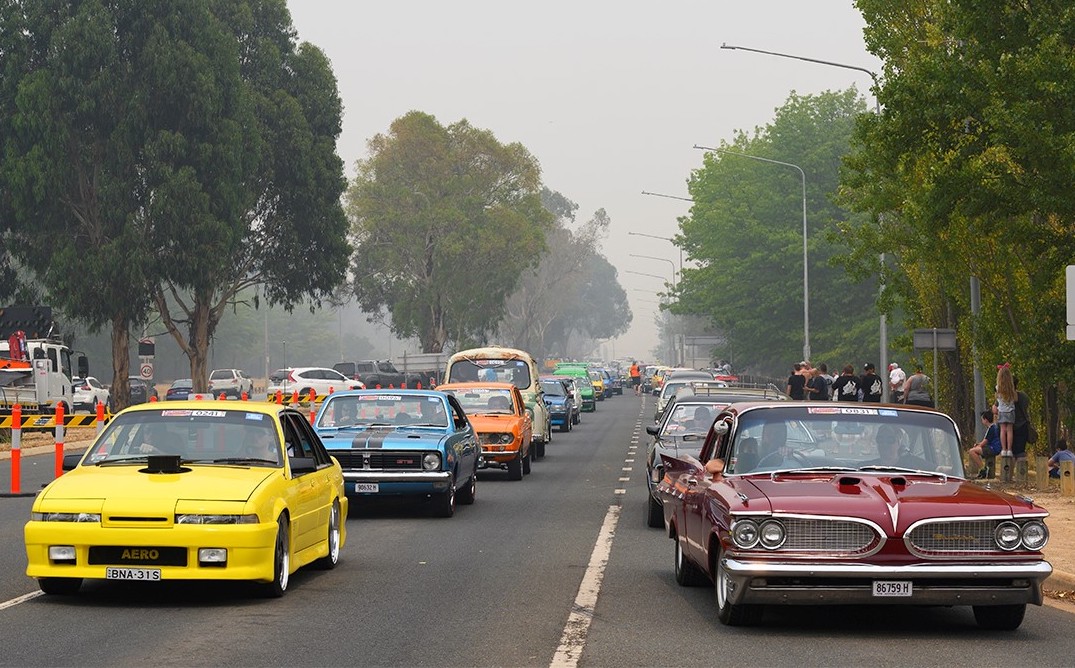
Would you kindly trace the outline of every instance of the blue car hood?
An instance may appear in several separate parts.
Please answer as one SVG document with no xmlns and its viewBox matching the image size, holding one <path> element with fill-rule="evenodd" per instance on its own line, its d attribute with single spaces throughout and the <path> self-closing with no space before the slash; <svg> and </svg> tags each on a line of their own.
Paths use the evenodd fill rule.
<svg viewBox="0 0 1075 668">
<path fill-rule="evenodd" d="M 553 395 L 545 395 L 545 400 L 548 405 L 557 405 L 561 406 L 566 405 L 566 397 L 559 396 Z"/>
<path fill-rule="evenodd" d="M 371 427 L 336 429 L 332 428 L 323 428 L 317 430 L 326 448 L 330 450 L 347 449 L 418 449 L 427 450 L 436 448 L 446 440 L 448 436 L 445 430 L 441 428 L 398 426 L 379 426 Z"/>
</svg>

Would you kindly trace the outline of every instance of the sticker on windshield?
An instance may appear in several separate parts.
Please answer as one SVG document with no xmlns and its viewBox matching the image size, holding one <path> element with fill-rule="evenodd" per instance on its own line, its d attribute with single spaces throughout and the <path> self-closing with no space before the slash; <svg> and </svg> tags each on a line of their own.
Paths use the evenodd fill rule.
<svg viewBox="0 0 1075 668">
<path fill-rule="evenodd" d="M 265 416 L 259 413 L 248 413 L 244 416 L 246 420 L 255 421 L 262 421 Z"/>
<path fill-rule="evenodd" d="M 400 395 L 364 395 L 359 397 L 359 400 L 386 401 L 402 401 L 403 397 Z"/>
<path fill-rule="evenodd" d="M 899 414 L 898 411 L 890 409 L 880 409 L 878 412 L 879 415 L 889 417 L 898 417 Z"/>
<path fill-rule="evenodd" d="M 212 410 L 194 410 L 190 412 L 191 417 L 202 417 L 221 418 L 226 417 L 227 413 L 226 411 Z"/>
<path fill-rule="evenodd" d="M 502 366 L 507 363 L 507 360 L 491 359 L 484 359 L 482 360 L 472 360 L 472 364 L 473 363 L 478 366 Z"/>
<path fill-rule="evenodd" d="M 161 411 L 161 417 L 183 417 L 192 415 L 192 410 L 165 410 Z"/>
<path fill-rule="evenodd" d="M 809 414 L 830 415 L 879 415 L 878 409 L 842 407 L 833 406 L 835 407 L 810 407 L 807 409 Z"/>
</svg>

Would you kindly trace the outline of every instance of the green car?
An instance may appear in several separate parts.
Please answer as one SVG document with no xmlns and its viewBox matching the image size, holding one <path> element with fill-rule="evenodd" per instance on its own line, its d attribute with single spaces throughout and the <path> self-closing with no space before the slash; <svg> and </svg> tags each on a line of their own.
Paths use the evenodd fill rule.
<svg viewBox="0 0 1075 668">
<path fill-rule="evenodd" d="M 580 386 L 580 392 L 582 401 L 581 410 L 585 412 L 596 412 L 596 395 L 594 387 L 590 379 L 586 365 L 583 363 L 578 364 L 566 363 L 562 363 L 555 366 L 554 375 L 570 376 L 577 379 Z"/>
</svg>

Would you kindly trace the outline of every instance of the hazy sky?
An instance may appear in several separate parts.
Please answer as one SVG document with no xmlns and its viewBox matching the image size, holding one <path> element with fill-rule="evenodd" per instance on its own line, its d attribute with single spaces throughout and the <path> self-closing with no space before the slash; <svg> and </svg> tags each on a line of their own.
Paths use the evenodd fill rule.
<svg viewBox="0 0 1075 668">
<path fill-rule="evenodd" d="M 616 356 L 649 359 L 658 339 L 653 321 L 661 280 L 625 273 L 629 270 L 669 276 L 679 261 L 679 250 L 669 242 L 628 235 L 634 232 L 670 237 L 678 231 L 677 217 L 688 212 L 689 202 L 642 195 L 641 190 L 684 196 L 690 171 L 701 166 L 702 152 L 691 147 L 731 138 L 734 132 L 766 124 L 791 91 L 807 94 L 855 85 L 867 95 L 871 79 L 864 73 L 741 51 L 720 50 L 722 43 L 845 63 L 878 71 L 881 63 L 864 49 L 862 17 L 849 0 L 666 0 L 660 3 L 577 0 L 520 3 L 508 0 L 398 1 L 288 0 L 299 39 L 319 45 L 332 61 L 346 112 L 338 150 L 352 177 L 355 162 L 366 157 L 366 141 L 410 109 L 431 113 L 444 125 L 466 118 L 475 126 L 491 130 L 501 142 L 522 142 L 541 162 L 544 184 L 578 203 L 581 221 L 603 206 L 611 217 L 612 227 L 603 252 L 617 269 L 635 315 L 629 331 L 614 342 Z M 632 258 L 631 253 L 666 258 L 673 263 Z"/>
</svg>

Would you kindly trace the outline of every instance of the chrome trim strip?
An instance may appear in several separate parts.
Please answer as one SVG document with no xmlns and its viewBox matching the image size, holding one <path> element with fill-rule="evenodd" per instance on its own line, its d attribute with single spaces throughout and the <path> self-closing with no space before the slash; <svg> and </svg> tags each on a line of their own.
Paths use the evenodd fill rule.
<svg viewBox="0 0 1075 668">
<path fill-rule="evenodd" d="M 373 470 L 367 471 L 357 470 L 343 470 L 343 476 L 346 481 L 357 482 L 428 482 L 432 483 L 448 481 L 451 476 L 450 472 L 435 471 L 423 472 L 418 471 L 406 472 L 379 471 Z"/>
</svg>

